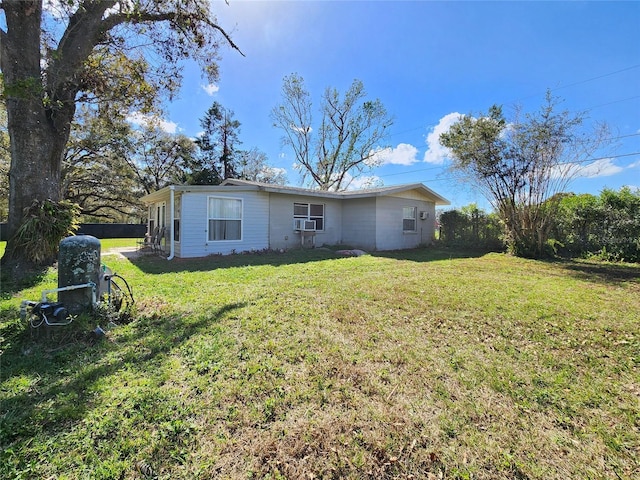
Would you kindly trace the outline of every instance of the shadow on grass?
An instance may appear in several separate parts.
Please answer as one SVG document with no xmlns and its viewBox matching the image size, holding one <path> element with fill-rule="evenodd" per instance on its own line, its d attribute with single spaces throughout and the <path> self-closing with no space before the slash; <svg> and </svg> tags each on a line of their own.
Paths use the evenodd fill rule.
<svg viewBox="0 0 640 480">
<path fill-rule="evenodd" d="M 76 335 L 70 343 L 60 347 L 45 340 L 34 341 L 30 339 L 29 328 L 13 335 L 12 341 L 4 343 L 1 353 L 0 383 L 4 386 L 0 393 L 0 444 L 7 446 L 29 442 L 33 436 L 51 433 L 57 435 L 63 430 L 72 430 L 75 424 L 82 421 L 91 409 L 96 386 L 99 382 L 123 369 L 136 371 L 145 376 L 159 368 L 156 363 L 193 337 L 217 324 L 224 315 L 236 309 L 244 307 L 246 303 L 231 303 L 212 310 L 195 321 L 181 315 L 167 311 L 140 318 L 134 323 L 119 328 L 128 328 L 115 343 L 105 338 L 96 343 L 87 335 Z M 106 359 L 107 354 L 120 361 L 111 361 Z"/>
<path fill-rule="evenodd" d="M 212 271 L 218 269 L 233 268 L 249 266 L 261 266 L 265 265 L 278 266 L 307 263 L 343 258 L 337 255 L 333 250 L 326 248 L 317 248 L 301 250 L 291 250 L 283 253 L 275 252 L 262 252 L 242 254 L 222 255 L 217 255 L 195 258 L 175 258 L 169 261 L 157 256 L 129 256 L 128 260 L 146 274 L 160 274 L 178 272 Z"/>
<path fill-rule="evenodd" d="M 640 264 L 620 264 L 602 263 L 573 260 L 565 260 L 559 261 L 555 260 L 553 263 L 561 267 L 570 275 L 578 279 L 595 282 L 609 284 L 618 284 L 630 282 L 640 283 Z"/>
<path fill-rule="evenodd" d="M 348 258 L 348 256 L 338 254 L 334 247 L 320 247 L 315 249 L 297 250 L 291 250 L 284 253 L 275 252 L 242 254 L 204 257 L 188 259 L 175 258 L 170 261 L 157 256 L 144 256 L 132 255 L 127 257 L 130 262 L 146 274 L 159 274 L 188 271 L 209 271 L 219 269 L 266 265 L 279 266 Z M 375 257 L 418 262 L 426 262 L 460 258 L 479 258 L 489 252 L 484 251 L 458 250 L 426 247 L 414 249 L 389 251 L 371 252 L 370 255 Z"/>
<path fill-rule="evenodd" d="M 1 264 L 0 269 L 0 299 L 8 299 L 13 295 L 21 291 L 32 287 L 41 283 L 48 272 L 49 267 L 42 267 L 30 270 L 27 274 L 23 274 L 18 277 L 12 274 L 12 268 Z"/>
<path fill-rule="evenodd" d="M 491 252 L 484 250 L 457 249 L 426 247 L 421 247 L 421 248 L 401 250 L 375 252 L 370 255 L 377 257 L 416 262 L 426 262 L 447 260 L 469 258 L 479 258 Z"/>
</svg>

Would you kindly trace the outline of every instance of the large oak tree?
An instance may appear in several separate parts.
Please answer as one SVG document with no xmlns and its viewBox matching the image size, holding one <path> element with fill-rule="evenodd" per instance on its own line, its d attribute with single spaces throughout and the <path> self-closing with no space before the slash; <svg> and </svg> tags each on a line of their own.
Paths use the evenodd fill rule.
<svg viewBox="0 0 640 480">
<path fill-rule="evenodd" d="M 236 48 L 228 35 L 217 23 L 211 12 L 209 0 L 141 0 L 137 1 L 95 0 L 61 0 L 54 11 L 43 11 L 43 0 L 2 0 L 0 7 L 4 11 L 6 28 L 0 28 L 0 64 L 6 107 L 11 156 L 8 227 L 9 240 L 2 265 L 16 274 L 34 266 L 20 249 L 12 248 L 12 236 L 21 224 L 23 211 L 35 200 L 59 200 L 61 196 L 61 164 L 77 105 L 83 102 L 105 103 L 115 99 L 123 101 L 130 108 L 149 109 L 160 93 L 174 93 L 180 83 L 181 60 L 195 58 L 211 82 L 217 78 L 217 61 L 221 42 Z"/>
</svg>

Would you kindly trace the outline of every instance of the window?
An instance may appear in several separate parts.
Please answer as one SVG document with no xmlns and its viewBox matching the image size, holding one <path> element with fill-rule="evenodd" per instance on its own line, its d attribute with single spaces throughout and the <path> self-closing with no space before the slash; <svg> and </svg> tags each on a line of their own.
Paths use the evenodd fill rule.
<svg viewBox="0 0 640 480">
<path fill-rule="evenodd" d="M 403 207 L 403 232 L 415 232 L 416 230 L 417 220 L 416 222 L 417 207 Z"/>
<path fill-rule="evenodd" d="M 294 203 L 294 218 L 304 219 L 309 220 L 314 220 L 317 231 L 324 231 L 324 204 L 316 204 L 298 203 Z"/>
<path fill-rule="evenodd" d="M 156 206 L 156 218 L 157 224 L 156 222 L 157 227 L 164 227 L 166 222 L 166 205 L 167 204 L 163 203 Z"/>
<path fill-rule="evenodd" d="M 174 241 L 179 242 L 180 240 L 180 219 L 174 219 L 173 233 L 174 237 Z"/>
<path fill-rule="evenodd" d="M 174 241 L 179 243 L 180 239 L 180 219 L 181 203 L 181 199 L 178 195 L 174 202 L 174 216 L 173 231 Z"/>
<path fill-rule="evenodd" d="M 208 212 L 208 241 L 218 241 L 241 240 L 242 236 L 242 199 L 237 199 L 214 197 L 209 197 Z"/>
</svg>

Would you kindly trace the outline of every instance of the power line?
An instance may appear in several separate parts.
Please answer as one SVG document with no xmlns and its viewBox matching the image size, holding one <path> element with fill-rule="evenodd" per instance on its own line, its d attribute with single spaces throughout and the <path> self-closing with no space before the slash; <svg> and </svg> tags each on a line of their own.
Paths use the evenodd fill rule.
<svg viewBox="0 0 640 480">
<path fill-rule="evenodd" d="M 552 91 L 567 88 L 586 83 L 603 78 L 627 71 L 640 67 L 640 63 L 629 67 L 612 72 L 581 81 L 575 82 L 574 83 L 550 89 Z"/>
<path fill-rule="evenodd" d="M 606 106 L 618 103 L 622 103 L 622 102 L 636 99 L 640 98 L 640 95 L 632 97 L 631 97 L 624 99 L 613 101 L 607 103 L 601 104 L 588 108 L 587 111 L 588 111 L 605 106 Z"/>
<path fill-rule="evenodd" d="M 636 64 L 613 72 L 611 72 L 594 77 L 584 80 L 579 81 L 566 85 L 553 88 L 549 88 L 548 91 L 552 92 L 558 90 L 568 88 L 586 83 L 603 78 L 607 77 L 627 71 L 638 68 L 640 67 L 640 64 Z M 524 100 L 538 96 L 542 94 L 542 92 L 538 92 L 538 93 L 530 95 L 520 99 L 520 101 Z M 518 99 L 514 101 L 508 103 L 517 103 Z"/>
<path fill-rule="evenodd" d="M 431 170 L 435 170 L 443 167 L 441 166 L 434 166 L 436 167 L 431 167 L 420 169 L 413 170 L 404 172 L 394 173 L 383 175 L 377 175 L 380 177 L 387 177 L 415 173 L 427 171 Z"/>
<path fill-rule="evenodd" d="M 568 88 L 586 83 L 604 78 L 638 68 L 640 68 L 640 64 L 636 64 L 622 69 L 607 73 L 601 75 L 562 86 L 548 89 L 552 92 L 561 89 Z M 437 126 L 439 122 L 433 122 L 398 132 L 390 133 L 387 137 L 392 137 L 422 129 L 428 129 L 426 128 Z M 640 98 L 640 95 L 601 104 L 584 109 L 588 111 L 605 106 L 617 103 L 619 103 Z M 512 104 L 516 104 L 521 101 L 541 95 L 541 93 L 537 93 L 505 103 Z"/>
<path fill-rule="evenodd" d="M 637 152 L 627 153 L 586 159 L 584 160 L 572 162 L 564 162 L 558 163 L 558 165 L 585 164 L 594 163 L 601 160 L 607 160 L 611 159 L 627 157 L 631 156 L 640 155 L 640 151 Z M 414 170 L 405 172 L 388 174 L 384 175 L 376 175 L 377 177 L 382 178 L 393 176 L 416 173 L 444 168 L 441 164 L 440 166 Z M 447 178 L 442 178 L 435 180 L 424 180 L 420 182 L 427 182 L 444 181 L 449 179 Z M 639 133 L 634 135 L 640 135 Z M 450 178 L 454 178 L 452 175 Z"/>
<path fill-rule="evenodd" d="M 439 120 L 438 122 L 434 122 L 425 124 L 421 126 L 389 134 L 388 137 L 392 137 L 412 132 L 418 130 L 426 129 L 437 126 L 439 124 Z M 609 102 L 588 107 L 584 111 L 586 112 L 602 107 L 618 103 L 620 103 L 632 100 L 639 99 L 640 95 L 629 97 L 622 99 L 616 100 Z M 509 103 L 518 103 L 516 101 Z M 523 99 L 530 98 L 531 97 L 526 97 Z"/>
<path fill-rule="evenodd" d="M 388 177 L 409 174 L 422 172 L 432 170 L 436 170 L 443 167 L 441 166 L 434 166 L 425 168 L 407 171 L 393 173 L 382 175 L 376 175 L 379 177 Z M 620 135 L 620 136 L 604 139 L 604 141 L 612 141 L 635 136 L 640 136 L 640 133 L 634 133 L 632 134 Z M 616 155 L 609 156 L 596 159 L 585 160 L 588 161 L 594 161 L 601 160 L 607 158 L 616 158 L 635 155 L 639 153 L 637 151 L 636 153 Z"/>
</svg>

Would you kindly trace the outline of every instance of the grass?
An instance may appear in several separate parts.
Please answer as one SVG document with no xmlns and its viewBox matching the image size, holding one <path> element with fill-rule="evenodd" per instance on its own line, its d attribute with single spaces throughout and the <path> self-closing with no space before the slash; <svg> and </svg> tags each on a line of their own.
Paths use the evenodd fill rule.
<svg viewBox="0 0 640 480">
<path fill-rule="evenodd" d="M 118 238 L 114 239 L 100 239 L 101 245 L 101 250 L 105 252 L 109 250 L 114 248 L 127 247 L 132 247 L 130 248 L 136 247 L 138 241 L 142 239 L 128 238 Z"/>
<path fill-rule="evenodd" d="M 640 324 L 640 266 L 585 262 L 539 262 L 495 254 L 467 256 L 434 250 L 419 250 L 341 259 L 329 250 L 168 261 L 151 257 L 131 261 L 108 255 L 102 260 L 129 281 L 138 300 L 135 321 L 111 329 L 103 341 L 93 342 L 85 334 L 58 332 L 50 339 L 32 340 L 28 329 L 17 320 L 20 300 L 38 298 L 40 290 L 56 283 L 54 270 L 32 289 L 4 295 L 0 306 L 2 353 L 0 360 L 0 478 L 114 479 L 157 478 L 173 479 L 392 478 L 496 479 L 637 478 L 640 473 Z"/>
<path fill-rule="evenodd" d="M 135 247 L 138 239 L 126 238 L 119 238 L 115 239 L 101 239 L 101 249 L 104 251 L 115 248 L 124 247 Z M 4 253 L 6 246 L 6 241 L 0 241 L 0 258 Z"/>
</svg>

